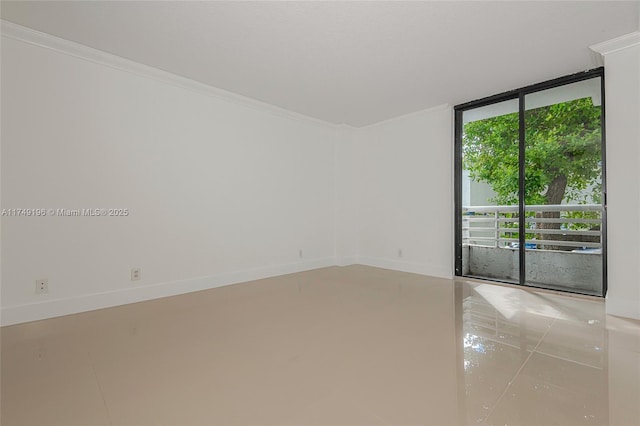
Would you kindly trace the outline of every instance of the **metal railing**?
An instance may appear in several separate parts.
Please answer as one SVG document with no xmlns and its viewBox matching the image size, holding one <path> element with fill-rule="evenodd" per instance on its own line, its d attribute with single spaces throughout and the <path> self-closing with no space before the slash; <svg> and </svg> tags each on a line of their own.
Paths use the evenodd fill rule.
<svg viewBox="0 0 640 426">
<path fill-rule="evenodd" d="M 584 249 L 602 249 L 602 235 L 601 228 L 603 206 L 596 204 L 587 204 L 583 205 L 529 205 L 525 207 L 525 220 L 526 244 L 525 249 L 548 249 L 561 250 Z M 518 233 L 519 213 L 519 206 L 463 206 L 462 211 L 462 233 L 464 245 L 476 245 L 494 247 L 517 247 L 519 243 Z"/>
</svg>

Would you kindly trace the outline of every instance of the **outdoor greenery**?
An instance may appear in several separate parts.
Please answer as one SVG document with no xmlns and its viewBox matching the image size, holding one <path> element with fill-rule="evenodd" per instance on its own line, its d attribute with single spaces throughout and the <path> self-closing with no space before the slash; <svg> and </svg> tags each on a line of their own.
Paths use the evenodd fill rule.
<svg viewBox="0 0 640 426">
<path fill-rule="evenodd" d="M 542 204 L 559 204 L 564 200 L 575 203 L 599 202 L 601 167 L 601 107 L 593 105 L 590 97 L 525 111 L 525 178 L 526 186 L 525 203 L 529 205 Z M 501 205 L 518 205 L 519 158 L 519 125 L 518 112 L 468 123 L 464 126 L 463 141 L 463 163 L 473 180 L 488 183 L 497 195 L 491 201 Z M 583 191 L 588 188 L 595 188 L 588 194 Z"/>
<path fill-rule="evenodd" d="M 562 202 L 580 204 L 601 202 L 601 107 L 593 105 L 591 98 L 584 98 L 525 111 L 525 205 L 554 205 Z M 513 113 L 467 123 L 464 128 L 463 141 L 463 167 L 470 172 L 470 178 L 475 181 L 488 183 L 496 194 L 490 201 L 499 205 L 519 205 L 518 193 L 519 187 L 519 113 Z M 585 218 L 596 218 L 600 212 L 565 212 L 562 217 Z M 537 223 L 537 229 L 560 229 L 560 223 Z M 536 217 L 559 218 L 560 212 L 537 212 Z M 568 237 L 560 235 L 539 234 L 536 238 L 560 240 Z M 569 224 L 569 229 L 594 229 L 591 224 Z M 502 237 L 517 238 L 518 232 L 510 232 Z M 517 222 L 503 223 L 504 227 L 517 227 Z M 564 247 L 547 245 L 546 249 L 568 249 Z M 527 239 L 534 238 L 534 234 L 527 234 Z M 505 217 L 517 217 L 513 213 Z"/>
</svg>

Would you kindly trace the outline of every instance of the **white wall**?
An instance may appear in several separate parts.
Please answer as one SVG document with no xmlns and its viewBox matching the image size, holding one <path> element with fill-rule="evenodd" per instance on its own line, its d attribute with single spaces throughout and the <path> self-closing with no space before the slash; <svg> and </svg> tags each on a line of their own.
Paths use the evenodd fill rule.
<svg viewBox="0 0 640 426">
<path fill-rule="evenodd" d="M 443 106 L 358 129 L 319 122 L 195 84 L 99 52 L 73 48 L 59 40 L 46 47 L 3 35 L 2 44 L 2 208 L 129 208 L 129 217 L 2 217 L 2 321 L 3 325 L 126 303 L 323 266 L 358 263 L 443 277 L 453 276 L 453 147 L 451 107 Z M 639 260 L 640 164 L 640 49 L 637 45 L 606 54 L 608 187 L 609 191 L 609 313 L 640 318 Z M 35 279 L 49 278 L 49 295 L 34 295 Z M 130 282 L 130 268 L 142 267 L 142 281 Z"/>
<path fill-rule="evenodd" d="M 445 277 L 452 276 L 452 234 L 451 109 L 442 106 L 361 129 L 329 125 L 210 88 L 100 52 L 14 26 L 2 28 L 2 208 L 80 209 L 85 208 L 128 208 L 129 217 L 25 217 L 2 217 L 2 325 L 10 324 L 155 298 L 317 267 L 360 263 Z M 49 294 L 35 295 L 35 279 L 49 279 Z M 142 281 L 130 281 L 130 269 L 141 267 Z"/>
<path fill-rule="evenodd" d="M 336 185 L 335 201 L 336 217 L 336 264 L 342 266 L 358 263 L 358 249 L 357 226 L 358 220 L 357 153 L 356 136 L 359 130 L 345 126 L 338 131 L 336 142 L 336 157 L 334 174 Z"/>
<path fill-rule="evenodd" d="M 356 135 L 357 144 L 358 226 L 358 263 L 441 277 L 451 277 L 453 273 L 453 164 L 452 109 L 446 105 L 359 129 Z"/>
<path fill-rule="evenodd" d="M 606 121 L 606 134 L 608 241 L 608 290 L 606 302 L 606 313 L 640 319 L 640 246 L 638 242 L 640 238 L 640 33 L 635 33 L 591 48 L 604 55 L 605 71 Z"/>
<path fill-rule="evenodd" d="M 224 284 L 334 264 L 335 213 L 333 168 L 335 160 L 336 127 L 240 102 L 235 102 L 146 76 L 2 36 L 2 208 L 129 208 L 129 217 L 2 217 L 2 325 L 196 290 Z M 35 280 L 47 277 L 49 294 L 35 295 Z M 141 267 L 143 280 L 130 282 L 130 268 Z M 110 58 L 93 51 L 88 57 Z"/>
</svg>

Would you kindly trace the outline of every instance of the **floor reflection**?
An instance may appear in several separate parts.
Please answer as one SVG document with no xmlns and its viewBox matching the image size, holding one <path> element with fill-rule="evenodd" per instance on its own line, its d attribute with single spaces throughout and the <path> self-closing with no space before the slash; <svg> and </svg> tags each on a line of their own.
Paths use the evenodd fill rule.
<svg viewBox="0 0 640 426">
<path fill-rule="evenodd" d="M 504 286 L 457 281 L 455 290 L 459 363 L 460 408 L 465 411 L 461 416 L 464 424 L 505 424 L 568 425 L 591 424 L 640 425 L 640 322 L 606 316 L 603 301 L 571 297 Z M 628 399 L 635 399 L 635 404 L 628 403 Z"/>
<path fill-rule="evenodd" d="M 1 328 L 1 424 L 6 425 L 296 425 L 594 425 L 640 425 L 640 322 L 605 315 L 603 302 L 511 287 L 441 279 L 357 265 L 314 270 L 141 303 Z"/>
</svg>

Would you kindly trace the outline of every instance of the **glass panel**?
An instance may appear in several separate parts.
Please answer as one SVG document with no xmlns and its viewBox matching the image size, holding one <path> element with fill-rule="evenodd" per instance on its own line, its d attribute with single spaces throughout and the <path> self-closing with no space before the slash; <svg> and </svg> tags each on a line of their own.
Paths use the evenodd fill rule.
<svg viewBox="0 0 640 426">
<path fill-rule="evenodd" d="M 597 295 L 602 295 L 602 238 L 601 233 L 602 211 L 602 180 L 601 81 L 599 77 L 530 94 L 525 97 L 525 196 L 527 239 L 525 254 L 525 282 L 530 285 Z"/>
<path fill-rule="evenodd" d="M 496 279 L 515 283 L 519 281 L 518 222 L 519 140 L 519 128 L 518 100 L 514 99 L 463 112 L 462 154 L 462 275 Z"/>
</svg>

